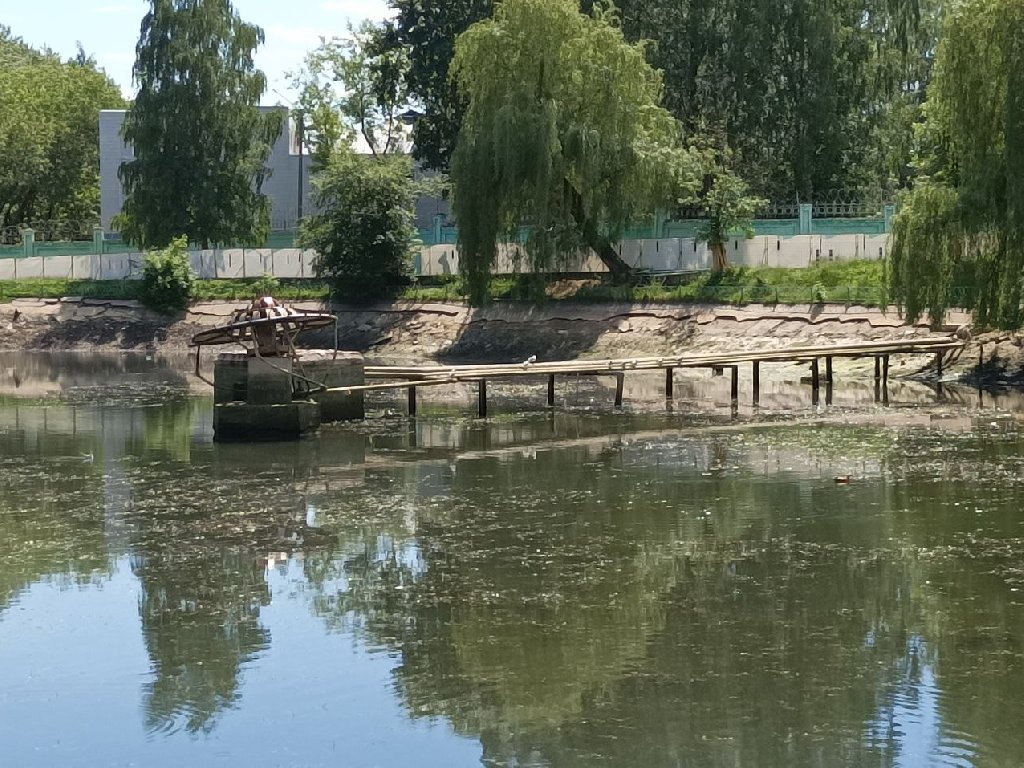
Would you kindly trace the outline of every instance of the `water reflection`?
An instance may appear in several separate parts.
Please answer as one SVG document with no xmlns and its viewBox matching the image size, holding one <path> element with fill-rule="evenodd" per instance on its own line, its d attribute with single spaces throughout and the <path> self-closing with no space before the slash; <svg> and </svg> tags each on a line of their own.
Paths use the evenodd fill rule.
<svg viewBox="0 0 1024 768">
<path fill-rule="evenodd" d="M 890 411 L 893 426 L 879 426 L 850 411 L 842 422 L 739 428 L 723 415 L 605 414 L 577 411 L 476 422 L 454 417 L 379 420 L 284 446 L 213 445 L 207 403 L 183 397 L 147 408 L 11 405 L 0 407 L 0 624 L 34 583 L 77 588 L 131 577 L 137 585 L 139 625 L 106 630 L 141 633 L 150 673 L 131 695 L 141 698 L 150 757 L 168 757 L 180 730 L 217 744 L 240 722 L 251 733 L 264 727 L 256 709 L 280 632 L 351 637 L 349 652 L 363 663 L 382 652 L 393 660 L 392 693 L 411 720 L 404 728 L 441 722 L 480 745 L 485 765 L 823 765 L 1018 764 L 1023 753 L 1024 681 L 1024 535 L 1019 503 L 1024 475 L 1024 438 L 1015 420 L 999 414 L 945 410 Z M 289 738 L 309 746 L 323 736 L 316 710 L 333 705 L 339 718 L 356 717 L 362 703 L 336 693 L 329 699 L 298 695 Z M 328 671 L 338 659 L 312 649 L 299 661 Z M 260 759 L 254 746 L 235 740 L 228 751 L 236 761 Z M 70 588 L 59 609 L 88 624 Z M 274 616 L 284 603 L 302 608 L 285 626 Z M 131 574 L 119 575 L 113 564 L 127 555 Z M 67 696 L 84 696 L 70 679 Z M 366 758 L 370 743 L 350 747 Z"/>
</svg>

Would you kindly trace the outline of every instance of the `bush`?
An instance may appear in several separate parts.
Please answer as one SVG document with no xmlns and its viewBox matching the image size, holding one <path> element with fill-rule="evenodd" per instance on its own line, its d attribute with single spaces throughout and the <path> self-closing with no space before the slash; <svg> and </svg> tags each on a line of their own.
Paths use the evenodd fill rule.
<svg viewBox="0 0 1024 768">
<path fill-rule="evenodd" d="M 195 285 L 195 276 L 190 266 L 187 237 L 182 236 L 172 241 L 165 249 L 146 252 L 140 298 L 145 305 L 162 312 L 174 312 L 186 309 L 192 297 Z"/>
<path fill-rule="evenodd" d="M 322 211 L 304 221 L 300 229 L 300 246 L 318 251 L 315 267 L 318 276 L 327 281 L 336 297 L 350 302 L 363 303 L 387 296 L 408 283 L 413 242 L 416 232 L 413 226 L 414 192 L 411 163 L 406 156 L 367 157 L 341 151 L 315 176 L 316 200 Z"/>
<path fill-rule="evenodd" d="M 254 299 L 269 296 L 277 296 L 281 288 L 281 283 L 274 274 L 265 273 L 253 283 Z"/>
</svg>

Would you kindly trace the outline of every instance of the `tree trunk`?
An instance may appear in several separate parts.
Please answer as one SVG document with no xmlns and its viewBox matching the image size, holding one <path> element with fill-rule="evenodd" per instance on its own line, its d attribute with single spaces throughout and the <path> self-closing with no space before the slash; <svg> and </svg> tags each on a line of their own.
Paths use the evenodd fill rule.
<svg viewBox="0 0 1024 768">
<path fill-rule="evenodd" d="M 588 218 L 584 212 L 582 197 L 576 189 L 567 184 L 571 196 L 573 207 L 573 214 L 581 233 L 584 244 L 593 250 L 608 269 L 614 283 L 625 283 L 633 274 L 633 269 L 616 252 L 609 239 L 600 234 L 595 222 Z"/>
<path fill-rule="evenodd" d="M 721 242 L 716 242 L 711 244 L 713 259 L 712 271 L 717 272 L 724 272 L 728 267 L 728 262 L 725 243 Z"/>
</svg>

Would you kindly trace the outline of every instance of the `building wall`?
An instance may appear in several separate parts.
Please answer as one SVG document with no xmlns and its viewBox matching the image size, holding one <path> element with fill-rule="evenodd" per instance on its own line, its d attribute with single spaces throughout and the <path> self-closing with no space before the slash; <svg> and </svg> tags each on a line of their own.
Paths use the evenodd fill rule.
<svg viewBox="0 0 1024 768">
<path fill-rule="evenodd" d="M 300 160 L 293 122 L 289 121 L 274 145 L 267 163 L 270 173 L 262 189 L 270 200 L 272 228 L 276 230 L 293 229 L 298 217 L 299 175 Z M 125 115 L 125 110 L 103 110 L 100 114 L 99 130 L 100 150 L 101 222 L 105 231 L 110 231 L 111 219 L 122 210 L 124 199 L 123 187 L 117 175 L 120 165 L 134 157 L 133 149 L 121 139 L 121 129 Z M 313 209 L 310 194 L 310 158 L 306 155 L 302 160 L 302 179 L 303 213 L 310 213 Z M 263 106 L 263 112 L 278 108 Z"/>
</svg>

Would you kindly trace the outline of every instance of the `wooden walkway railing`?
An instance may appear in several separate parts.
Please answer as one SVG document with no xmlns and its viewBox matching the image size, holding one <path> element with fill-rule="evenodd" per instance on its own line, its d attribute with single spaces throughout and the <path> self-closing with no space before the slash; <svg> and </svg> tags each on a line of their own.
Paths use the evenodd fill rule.
<svg viewBox="0 0 1024 768">
<path fill-rule="evenodd" d="M 937 372 L 941 377 L 945 356 L 963 348 L 963 342 L 950 337 L 931 337 L 895 342 L 865 342 L 841 345 L 796 346 L 769 350 L 703 354 L 689 353 L 673 356 L 538 362 L 533 358 L 521 363 L 478 365 L 366 366 L 366 379 L 388 380 L 381 383 L 332 388 L 330 392 L 350 392 L 401 389 L 408 390 L 409 415 L 416 415 L 416 392 L 419 387 L 448 385 L 476 381 L 478 385 L 478 414 L 483 419 L 487 414 L 487 381 L 529 377 L 547 377 L 547 406 L 554 406 L 556 377 L 587 375 L 616 377 L 615 407 L 622 406 L 624 374 L 634 371 L 664 370 L 666 399 L 673 398 L 675 368 L 711 368 L 717 373 L 731 371 L 731 396 L 734 403 L 739 399 L 739 366 L 750 363 L 752 369 L 752 403 L 758 404 L 760 397 L 760 366 L 764 363 L 810 362 L 813 403 L 818 404 L 822 378 L 819 361 L 825 360 L 824 381 L 831 386 L 834 358 L 875 358 L 874 381 L 884 384 L 888 381 L 890 356 L 898 354 L 935 354 Z"/>
</svg>

